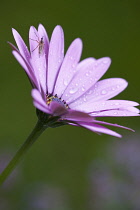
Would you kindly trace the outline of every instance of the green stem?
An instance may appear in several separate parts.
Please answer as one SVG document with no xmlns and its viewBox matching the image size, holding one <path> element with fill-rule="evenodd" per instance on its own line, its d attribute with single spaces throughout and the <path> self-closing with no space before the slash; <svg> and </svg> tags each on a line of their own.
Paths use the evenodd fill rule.
<svg viewBox="0 0 140 210">
<path fill-rule="evenodd" d="M 1 174 L 0 177 L 0 185 L 3 184 L 3 183 L 10 174 L 14 169 L 23 156 L 28 150 L 37 139 L 43 132 L 47 127 L 43 125 L 39 120 L 31 133 L 27 139 L 20 148 L 12 159 Z"/>
</svg>

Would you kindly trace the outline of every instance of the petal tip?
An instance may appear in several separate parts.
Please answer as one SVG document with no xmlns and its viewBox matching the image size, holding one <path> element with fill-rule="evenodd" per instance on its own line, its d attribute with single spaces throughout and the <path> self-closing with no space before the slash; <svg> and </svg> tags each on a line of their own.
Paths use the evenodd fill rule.
<svg viewBox="0 0 140 210">
<path fill-rule="evenodd" d="M 83 43 L 81 38 L 76 38 L 72 43 L 72 44 L 76 44 L 78 48 L 79 47 L 82 51 L 83 45 Z"/>
<path fill-rule="evenodd" d="M 59 25 L 57 25 L 54 29 L 53 33 L 54 32 L 56 32 L 59 33 L 57 32 L 63 33 L 63 28 Z"/>
</svg>

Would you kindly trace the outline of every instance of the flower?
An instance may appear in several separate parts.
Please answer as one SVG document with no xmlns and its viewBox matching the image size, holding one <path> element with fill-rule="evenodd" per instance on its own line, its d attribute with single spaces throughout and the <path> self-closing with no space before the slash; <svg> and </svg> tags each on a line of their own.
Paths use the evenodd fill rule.
<svg viewBox="0 0 140 210">
<path fill-rule="evenodd" d="M 126 129 L 130 129 L 119 125 L 97 120 L 98 117 L 106 117 L 113 116 L 111 117 L 126 116 L 139 116 L 139 109 L 134 107 L 140 105 L 136 102 L 125 100 L 109 100 L 113 97 L 117 95 L 125 89 L 128 84 L 126 80 L 119 78 L 112 78 L 101 80 L 100 79 L 108 69 L 111 63 L 111 59 L 107 57 L 96 59 L 91 57 L 80 61 L 82 50 L 82 41 L 78 38 L 72 42 L 67 51 L 64 57 L 64 36 L 62 26 L 56 26 L 49 41 L 45 28 L 40 23 L 37 31 L 34 26 L 30 26 L 29 37 L 30 52 L 19 34 L 15 29 L 12 30 L 18 49 L 10 43 L 13 50 L 13 54 L 25 71 L 30 81 L 33 88 L 31 94 L 33 98 L 33 103 L 39 113 L 38 116 L 46 116 L 47 122 L 51 127 L 63 124 L 70 124 L 70 125 L 83 127 L 97 133 L 104 133 L 115 136 L 121 137 L 121 135 L 107 128 L 102 126 L 102 124 L 107 125 L 125 128 Z"/>
</svg>

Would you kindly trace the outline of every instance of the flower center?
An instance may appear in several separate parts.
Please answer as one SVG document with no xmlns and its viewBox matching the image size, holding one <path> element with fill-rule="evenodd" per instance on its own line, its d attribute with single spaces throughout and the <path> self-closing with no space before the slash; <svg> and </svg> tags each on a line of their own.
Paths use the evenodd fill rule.
<svg viewBox="0 0 140 210">
<path fill-rule="evenodd" d="M 54 96 L 50 94 L 48 96 L 47 94 L 47 98 L 46 103 L 49 105 L 52 101 L 56 101 L 57 102 L 66 108 L 69 108 L 68 105 L 69 104 L 65 104 L 67 103 L 63 100 L 60 99 L 62 98 L 58 98 L 57 94 Z"/>
</svg>

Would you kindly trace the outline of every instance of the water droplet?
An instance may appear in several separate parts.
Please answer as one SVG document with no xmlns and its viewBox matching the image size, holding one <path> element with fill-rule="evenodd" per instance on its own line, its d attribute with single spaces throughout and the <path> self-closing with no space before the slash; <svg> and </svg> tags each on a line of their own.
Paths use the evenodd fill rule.
<svg viewBox="0 0 140 210">
<path fill-rule="evenodd" d="M 78 86 L 78 83 L 74 84 L 77 86 Z"/>
<path fill-rule="evenodd" d="M 85 89 L 86 88 L 82 87 L 82 91 L 85 91 Z"/>
<path fill-rule="evenodd" d="M 112 113 L 115 115 L 117 115 L 117 112 Z"/>
<path fill-rule="evenodd" d="M 58 63 L 61 63 L 61 59 L 60 60 L 59 58 Z"/>
<path fill-rule="evenodd" d="M 120 88 L 120 85 L 117 85 L 117 88 Z"/>
<path fill-rule="evenodd" d="M 118 102 L 116 102 L 115 105 L 120 105 L 120 103 Z"/>
<path fill-rule="evenodd" d="M 87 100 L 84 96 L 83 101 L 85 101 L 86 103 Z"/>
<path fill-rule="evenodd" d="M 68 57 L 72 60 L 73 60 L 73 57 L 71 56 Z"/>
<path fill-rule="evenodd" d="M 73 88 L 68 92 L 71 94 L 73 94 L 77 92 L 78 88 Z"/>
<path fill-rule="evenodd" d="M 101 93 L 103 95 L 107 94 L 107 91 L 106 90 L 102 90 Z"/>
<path fill-rule="evenodd" d="M 89 75 L 89 73 L 86 73 L 87 78 Z"/>
<path fill-rule="evenodd" d="M 112 88 L 113 92 L 115 89 L 113 86 Z"/>
<path fill-rule="evenodd" d="M 68 81 L 66 80 L 64 80 L 63 83 L 66 87 L 68 85 Z"/>
</svg>

